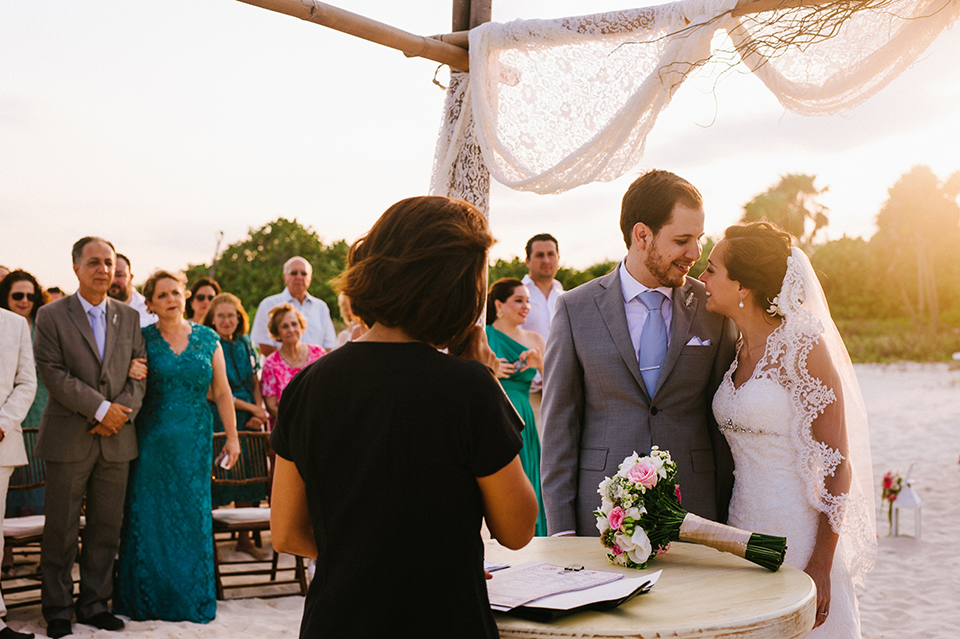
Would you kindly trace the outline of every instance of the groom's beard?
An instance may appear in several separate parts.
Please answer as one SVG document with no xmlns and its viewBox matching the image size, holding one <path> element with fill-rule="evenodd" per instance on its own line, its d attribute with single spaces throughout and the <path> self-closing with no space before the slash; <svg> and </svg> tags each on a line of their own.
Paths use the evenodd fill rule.
<svg viewBox="0 0 960 639">
<path fill-rule="evenodd" d="M 659 246 L 655 235 L 651 247 L 646 257 L 645 264 L 646 268 L 656 279 L 661 286 L 673 288 L 680 287 L 685 284 L 685 274 L 678 271 L 673 267 L 680 266 L 688 269 L 691 265 L 688 261 L 681 259 L 672 262 L 665 259 L 659 251 Z"/>
</svg>

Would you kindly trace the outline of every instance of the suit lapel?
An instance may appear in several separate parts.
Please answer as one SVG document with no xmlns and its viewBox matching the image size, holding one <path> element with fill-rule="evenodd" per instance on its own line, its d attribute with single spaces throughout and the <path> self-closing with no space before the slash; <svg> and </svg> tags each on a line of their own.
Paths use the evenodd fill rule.
<svg viewBox="0 0 960 639">
<path fill-rule="evenodd" d="M 600 283 L 603 290 L 595 296 L 595 301 L 605 325 L 618 352 L 640 388 L 646 393 L 646 389 L 639 370 L 637 354 L 634 352 L 625 313 L 622 289 L 620 285 L 618 267 L 609 274 L 600 279 Z"/>
<path fill-rule="evenodd" d="M 661 388 L 678 360 L 680 355 L 688 340 L 689 331 L 698 305 L 698 298 L 692 294 L 691 285 L 688 281 L 683 287 L 674 290 L 672 302 L 672 311 L 670 343 L 661 369 L 657 387 L 657 391 Z M 690 303 L 686 304 L 689 298 Z"/>
<path fill-rule="evenodd" d="M 74 295 L 69 301 L 69 316 L 88 345 L 97 361 L 102 363 L 100 359 L 99 352 L 94 335 L 87 316 L 79 299 Z"/>
</svg>

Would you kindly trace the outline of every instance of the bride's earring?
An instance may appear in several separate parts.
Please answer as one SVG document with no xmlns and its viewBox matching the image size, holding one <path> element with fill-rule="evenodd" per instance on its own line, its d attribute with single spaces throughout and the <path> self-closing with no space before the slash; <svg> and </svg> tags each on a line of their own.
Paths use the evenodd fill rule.
<svg viewBox="0 0 960 639">
<path fill-rule="evenodd" d="M 739 308 L 744 308 L 743 298 L 741 296 L 739 304 Z"/>
</svg>

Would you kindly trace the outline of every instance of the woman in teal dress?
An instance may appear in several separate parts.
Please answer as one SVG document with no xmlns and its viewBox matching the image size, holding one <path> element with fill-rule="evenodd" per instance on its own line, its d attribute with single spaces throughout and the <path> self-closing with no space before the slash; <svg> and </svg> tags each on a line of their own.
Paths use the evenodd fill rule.
<svg viewBox="0 0 960 639">
<path fill-rule="evenodd" d="M 227 376 L 233 397 L 237 428 L 255 431 L 264 431 L 269 415 L 263 403 L 259 378 L 259 360 L 248 334 L 249 320 L 240 299 L 230 293 L 222 293 L 213 299 L 202 323 L 217 332 L 224 355 Z M 216 485 L 212 487 L 212 506 L 217 507 L 226 506 L 232 503 L 237 507 L 254 507 L 267 497 L 266 481 L 258 484 L 231 486 Z M 261 553 L 254 545 L 247 531 L 241 531 L 238 535 L 236 550 L 261 558 Z M 211 395 L 207 395 L 213 419 L 213 433 L 224 432 L 224 426 Z M 241 456 L 249 453 L 241 443 Z"/>
<path fill-rule="evenodd" d="M 143 291 L 149 310 L 158 316 L 158 322 L 143 329 L 148 358 L 147 390 L 136 421 L 140 457 L 131 463 L 113 602 L 115 612 L 136 620 L 192 621 L 206 624 L 216 615 L 211 506 L 212 417 L 206 401 L 210 384 L 226 433 L 227 466 L 235 464 L 240 452 L 232 400 L 222 351 L 215 331 L 183 319 L 185 291 L 181 280 L 170 272 L 158 271 L 147 280 Z"/>
<path fill-rule="evenodd" d="M 545 343 L 542 336 L 535 332 L 521 328 L 530 310 L 529 291 L 521 281 L 513 278 L 504 278 L 494 283 L 490 289 L 487 302 L 486 333 L 489 345 L 500 360 L 500 368 L 498 375 L 500 382 L 525 424 L 522 435 L 523 445 L 519 455 L 525 472 L 536 492 L 539 509 L 535 534 L 539 536 L 547 536 L 547 529 L 540 484 L 540 462 L 541 454 L 540 441 L 534 414 L 529 397 L 530 386 L 538 370 L 542 371 Z"/>
</svg>

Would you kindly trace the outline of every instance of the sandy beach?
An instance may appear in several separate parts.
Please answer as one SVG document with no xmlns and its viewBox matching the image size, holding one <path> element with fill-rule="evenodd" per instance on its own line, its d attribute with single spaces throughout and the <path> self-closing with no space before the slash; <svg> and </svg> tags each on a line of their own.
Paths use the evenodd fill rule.
<svg viewBox="0 0 960 639">
<path fill-rule="evenodd" d="M 870 419 L 875 485 L 878 502 L 882 473 L 891 470 L 905 475 L 913 462 L 913 485 L 923 501 L 921 538 L 888 536 L 887 516 L 878 517 L 879 551 L 876 565 L 859 593 L 864 638 L 871 639 L 952 639 L 960 634 L 960 607 L 955 602 L 960 589 L 960 457 L 960 370 L 951 370 L 946 364 L 901 364 L 856 366 Z M 156 622 L 129 622 L 123 634 L 103 632 L 75 623 L 74 637 L 183 638 L 232 638 L 297 637 L 303 600 L 300 596 L 290 596 L 271 599 L 236 599 L 218 603 L 217 619 L 208 625 Z M 38 605 L 10 610 L 7 622 L 12 628 L 46 636 Z M 902 518 L 900 534 L 912 535 L 915 527 L 909 513 Z"/>
</svg>

